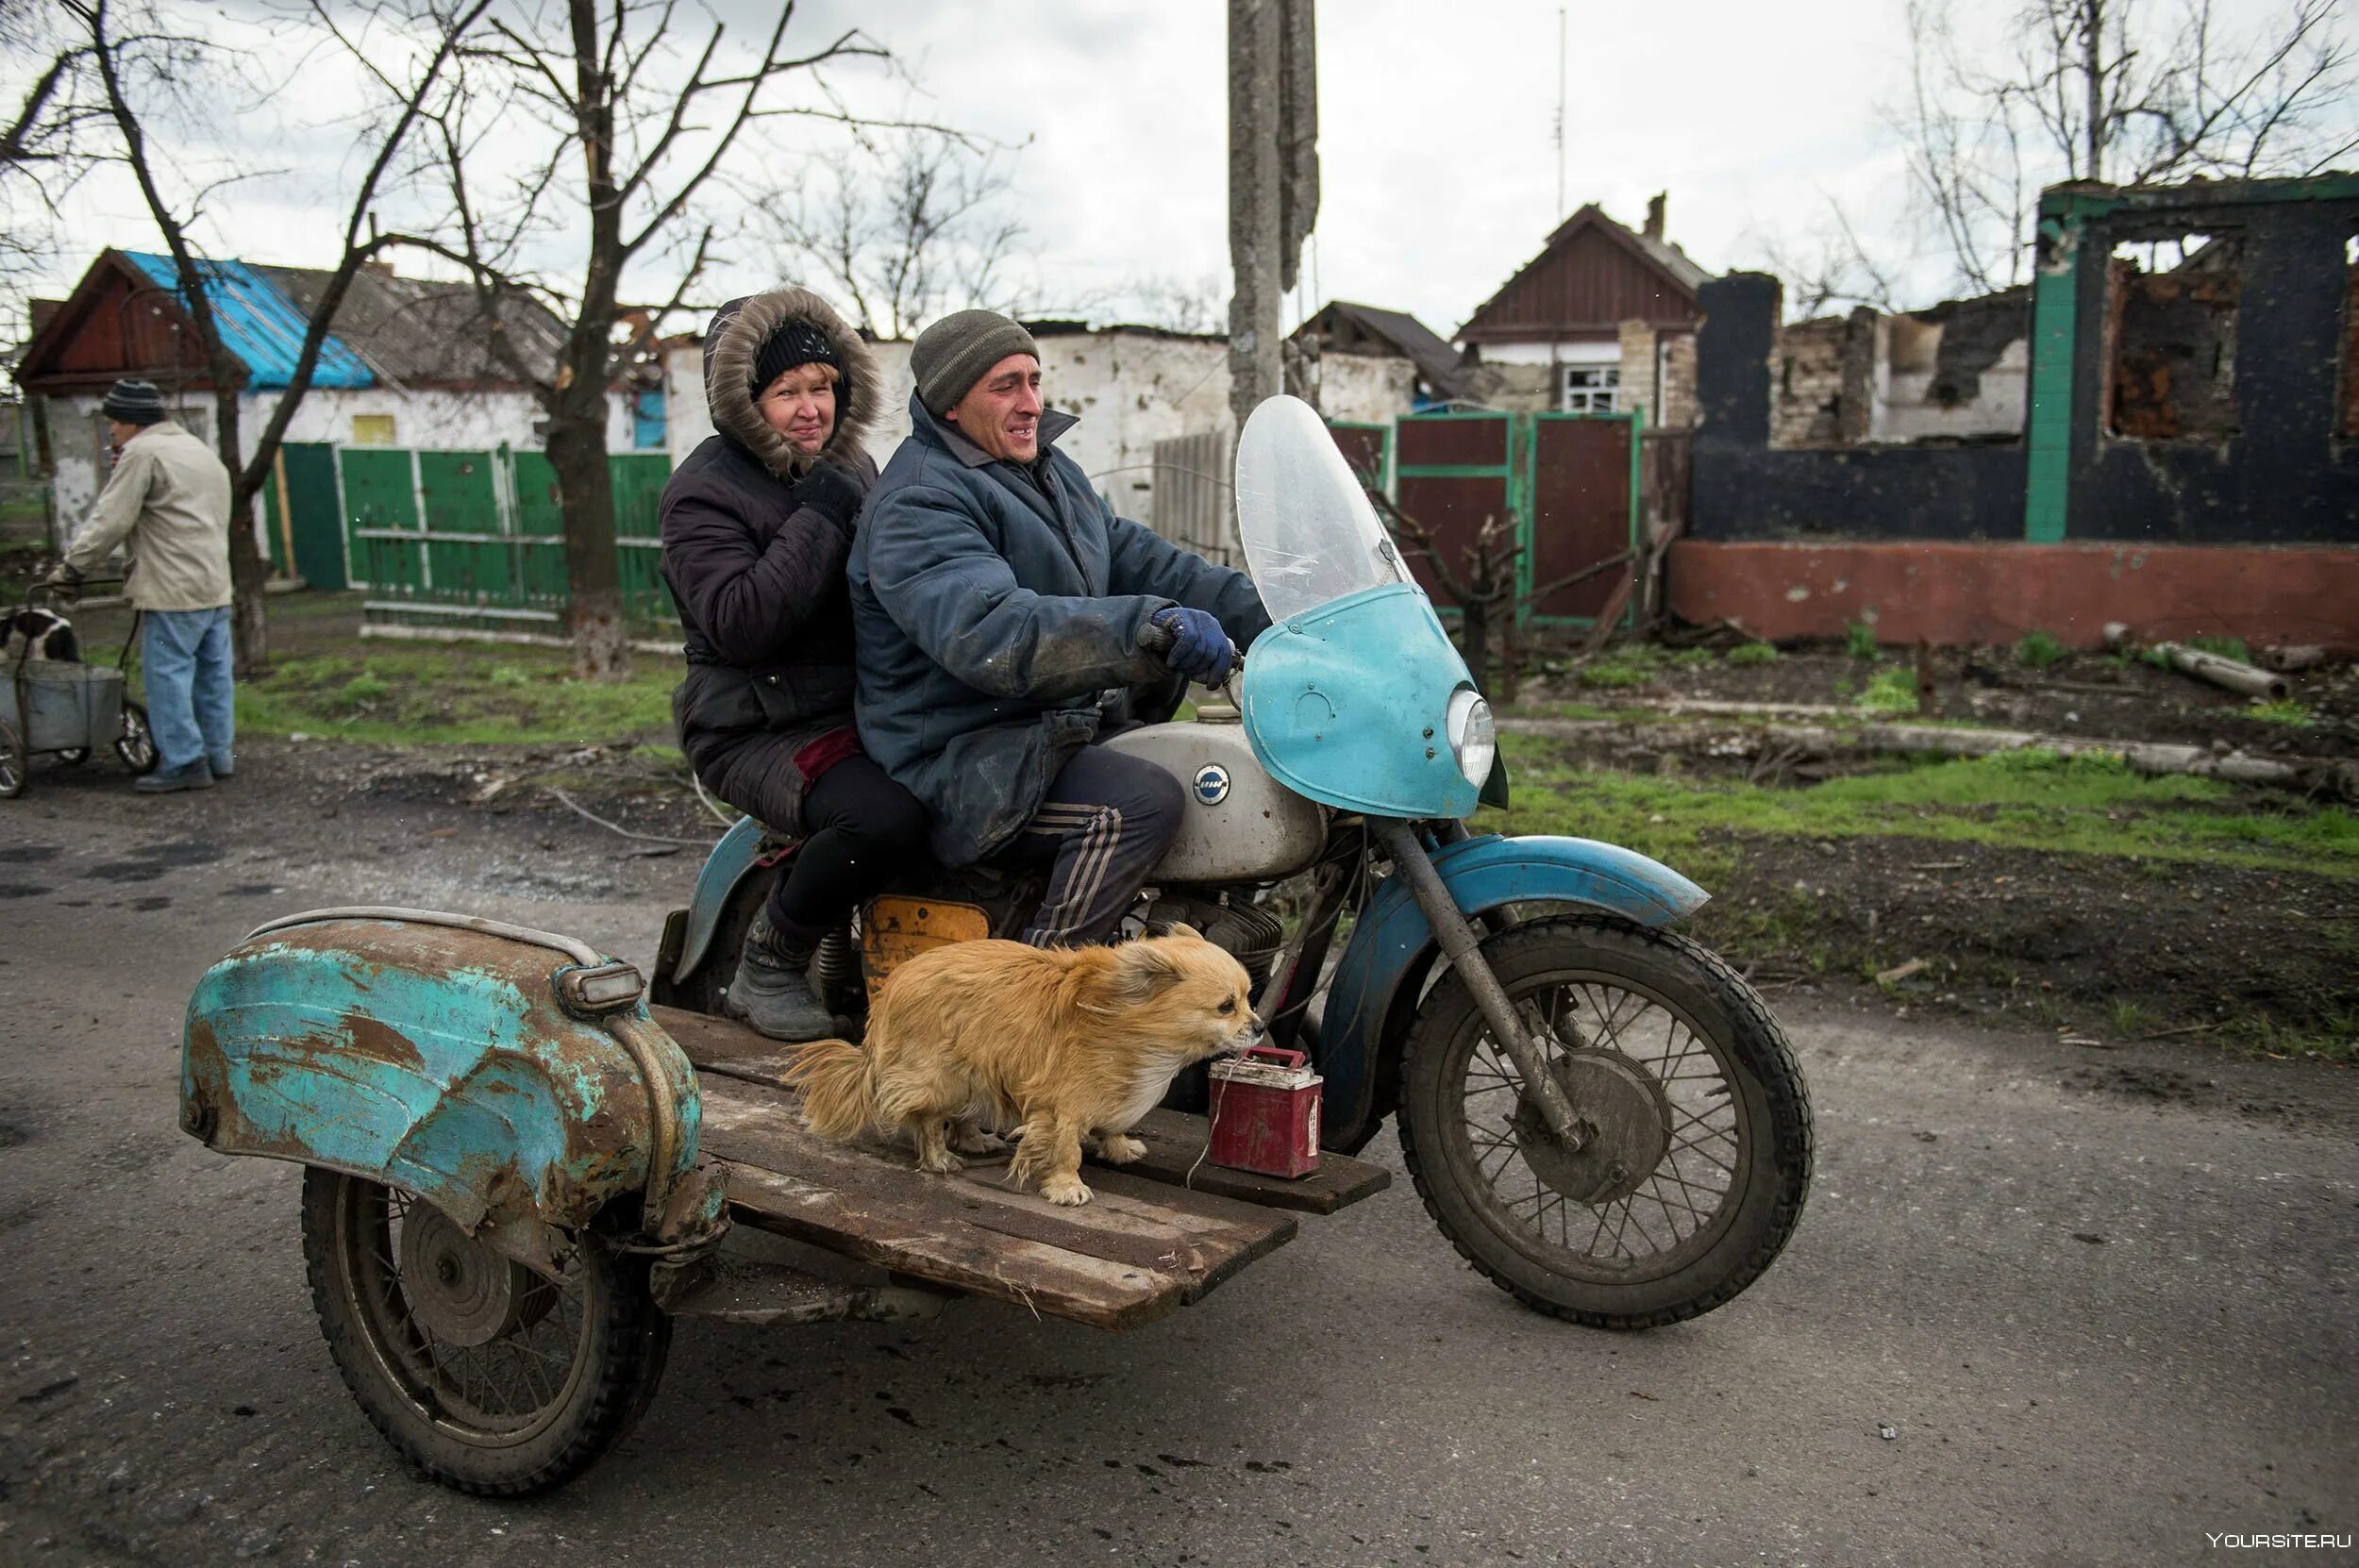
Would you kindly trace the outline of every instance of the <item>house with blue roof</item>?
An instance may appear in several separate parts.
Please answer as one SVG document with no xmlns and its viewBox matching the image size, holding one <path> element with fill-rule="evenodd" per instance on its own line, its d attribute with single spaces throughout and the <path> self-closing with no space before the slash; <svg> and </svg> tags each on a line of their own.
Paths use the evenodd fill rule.
<svg viewBox="0 0 2359 1568">
<path fill-rule="evenodd" d="M 475 291 L 465 283 L 404 276 L 379 261 L 365 266 L 343 300 L 310 385 L 285 434 L 286 442 L 441 450 L 542 449 L 545 438 L 541 409 L 530 389 L 488 344 L 492 323 Z M 215 389 L 170 256 L 113 249 L 100 253 L 66 299 L 33 301 L 33 331 L 19 356 L 13 377 L 26 398 L 40 459 L 52 475 L 59 515 L 71 524 L 88 512 L 107 472 L 107 434 L 97 408 L 109 383 L 134 375 L 158 383 L 182 424 L 210 442 L 214 438 Z M 326 270 L 209 259 L 197 261 L 226 342 L 239 361 L 239 422 L 245 460 L 292 379 L 311 316 L 333 276 Z M 535 375 L 555 367 L 565 324 L 535 301 L 502 301 L 496 323 Z M 643 389 L 619 385 L 610 394 L 609 449 L 620 453 L 664 446 L 658 382 L 651 411 Z"/>
</svg>

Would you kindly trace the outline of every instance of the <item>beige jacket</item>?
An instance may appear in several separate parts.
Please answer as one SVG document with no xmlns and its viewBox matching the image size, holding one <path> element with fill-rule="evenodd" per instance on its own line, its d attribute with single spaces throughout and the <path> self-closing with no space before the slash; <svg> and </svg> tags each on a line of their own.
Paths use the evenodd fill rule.
<svg viewBox="0 0 2359 1568">
<path fill-rule="evenodd" d="M 125 445 L 88 521 L 74 538 L 65 560 L 85 575 L 94 575 L 110 551 L 125 544 L 132 563 L 126 589 L 132 603 L 142 610 L 189 610 L 219 608 L 232 602 L 228 542 L 231 481 L 224 463 L 207 445 L 176 422 L 164 421 L 142 429 Z"/>
</svg>

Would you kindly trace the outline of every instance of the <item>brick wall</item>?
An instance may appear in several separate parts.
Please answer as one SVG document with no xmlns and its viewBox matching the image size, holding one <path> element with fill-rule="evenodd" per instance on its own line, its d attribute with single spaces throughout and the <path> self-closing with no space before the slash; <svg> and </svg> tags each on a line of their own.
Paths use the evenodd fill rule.
<svg viewBox="0 0 2359 1568">
<path fill-rule="evenodd" d="M 1846 359 L 1851 324 L 1844 317 L 1829 317 L 1783 325 L 1775 332 L 1769 363 L 1771 393 L 1769 445 L 1774 448 L 1835 445 L 1842 442 Z"/>
<path fill-rule="evenodd" d="M 1641 321 L 1622 322 L 1617 331 L 1620 355 L 1620 408 L 1626 410 L 1635 405 L 1644 405 L 1648 429 L 1693 429 L 1697 420 L 1695 336 L 1692 331 L 1656 330 Z"/>
</svg>

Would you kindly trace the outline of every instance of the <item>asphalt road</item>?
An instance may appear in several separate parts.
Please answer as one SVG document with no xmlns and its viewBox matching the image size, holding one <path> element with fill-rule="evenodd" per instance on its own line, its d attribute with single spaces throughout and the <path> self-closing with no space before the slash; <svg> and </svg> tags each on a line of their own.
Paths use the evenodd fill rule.
<svg viewBox="0 0 2359 1568">
<path fill-rule="evenodd" d="M 406 1476 L 343 1393 L 312 1322 L 299 1259 L 294 1169 L 213 1156 L 175 1129 L 179 1010 L 200 968 L 263 916 L 328 902 L 434 901 L 559 927 L 644 957 L 694 859 L 644 859 L 591 828 L 525 843 L 514 826 L 364 799 L 333 813 L 263 792 L 138 807 L 108 787 L 42 776 L 26 799 L 0 807 L 0 1562 L 649 1563 L 2124 1563 L 2273 1560 L 2207 1536 L 2359 1530 L 2359 1075 L 2150 1046 L 2103 1053 L 1802 1000 L 1782 1008 L 1813 1085 L 1822 1151 L 1805 1221 L 1782 1261 L 1743 1299 L 1702 1321 L 1636 1337 L 1586 1332 L 1528 1313 L 1458 1263 L 1406 1183 L 1302 1235 L 1184 1314 L 1123 1338 L 967 1302 L 930 1324 L 760 1330 L 685 1323 L 650 1416 L 607 1462 L 560 1496 L 523 1504 L 478 1503 Z M 2283 1561 L 2349 1560 L 2351 1552 L 2291 1550 Z M 1398 1168 L 1389 1131 L 1371 1153 Z"/>
</svg>

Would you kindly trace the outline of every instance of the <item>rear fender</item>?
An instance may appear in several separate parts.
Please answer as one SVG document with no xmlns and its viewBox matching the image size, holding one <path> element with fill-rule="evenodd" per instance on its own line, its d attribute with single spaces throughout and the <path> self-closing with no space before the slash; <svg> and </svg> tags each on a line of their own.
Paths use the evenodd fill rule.
<svg viewBox="0 0 2359 1568">
<path fill-rule="evenodd" d="M 535 1267 L 554 1268 L 561 1232 L 577 1231 L 613 1198 L 644 1194 L 643 1227 L 657 1243 L 678 1243 L 718 1230 L 722 1193 L 696 1166 L 700 1109 L 694 1071 L 634 993 L 599 1010 L 560 991 L 565 977 L 610 962 L 570 939 L 424 910 L 325 910 L 262 928 L 208 971 L 192 995 L 184 1033 L 181 1126 L 213 1149 L 324 1165 L 422 1196 L 464 1228 Z"/>
<path fill-rule="evenodd" d="M 1438 945 L 1428 921 L 1401 878 L 1389 878 L 1362 913 L 1335 974 L 1319 1025 L 1319 1069 L 1325 1079 L 1322 1110 L 1325 1146 L 1349 1153 L 1364 1144 L 1391 1109 L 1398 1079 L 1398 1054 L 1421 985 L 1438 957 Z M 1432 861 L 1461 910 L 1473 917 L 1521 901 L 1586 905 L 1648 926 L 1663 926 L 1695 912 L 1710 895 L 1681 874 L 1635 852 L 1602 842 L 1567 837 L 1483 835 L 1432 850 Z"/>
<path fill-rule="evenodd" d="M 760 824 L 749 816 L 741 818 L 711 850 L 695 882 L 678 954 L 671 959 L 667 980 L 673 986 L 686 981 L 705 959 L 735 889 L 759 864 L 764 831 Z"/>
</svg>

